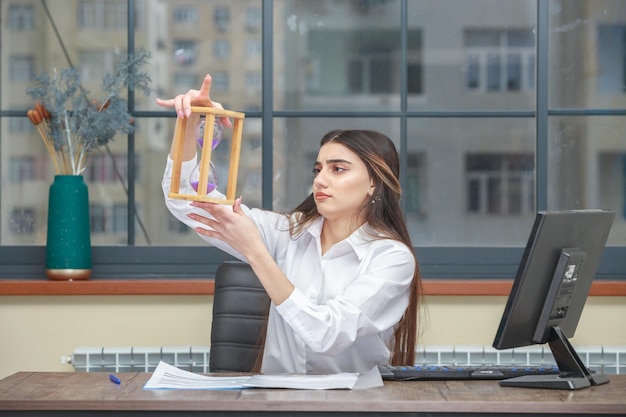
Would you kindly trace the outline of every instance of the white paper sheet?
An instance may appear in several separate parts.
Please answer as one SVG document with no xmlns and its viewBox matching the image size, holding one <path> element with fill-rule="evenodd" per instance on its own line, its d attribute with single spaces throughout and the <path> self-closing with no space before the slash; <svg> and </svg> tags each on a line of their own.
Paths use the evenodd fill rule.
<svg viewBox="0 0 626 417">
<path fill-rule="evenodd" d="M 250 376 L 242 376 L 238 377 L 228 376 L 206 376 L 197 374 L 180 369 L 161 361 L 150 378 L 144 386 L 144 389 L 186 389 L 207 390 L 244 389 L 243 383 L 249 380 Z"/>
<path fill-rule="evenodd" d="M 145 385 L 143 389 L 174 389 L 217 390 L 255 388 L 277 388 L 300 389 L 361 389 L 382 386 L 383 382 L 377 367 L 364 374 L 352 373 L 344 373 L 321 375 L 295 374 L 271 375 L 264 374 L 251 376 L 207 376 L 185 371 L 161 361 Z"/>
</svg>

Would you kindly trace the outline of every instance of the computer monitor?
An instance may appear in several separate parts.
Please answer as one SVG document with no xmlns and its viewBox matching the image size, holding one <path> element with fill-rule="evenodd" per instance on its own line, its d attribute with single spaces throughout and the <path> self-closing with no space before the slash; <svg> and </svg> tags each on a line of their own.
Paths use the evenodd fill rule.
<svg viewBox="0 0 626 417">
<path fill-rule="evenodd" d="M 577 389 L 608 382 L 606 375 L 591 373 L 567 339 L 573 337 L 605 246 L 615 215 L 613 210 L 572 210 L 568 211 L 538 211 L 492 346 L 497 349 L 513 348 L 548 343 L 560 372 L 554 375 L 524 376 L 499 381 L 502 386 L 562 389 Z"/>
</svg>

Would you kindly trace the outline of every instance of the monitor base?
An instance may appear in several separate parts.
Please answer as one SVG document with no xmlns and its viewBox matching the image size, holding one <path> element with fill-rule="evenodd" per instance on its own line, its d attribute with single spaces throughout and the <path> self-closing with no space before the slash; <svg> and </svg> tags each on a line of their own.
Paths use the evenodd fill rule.
<svg viewBox="0 0 626 417">
<path fill-rule="evenodd" d="M 575 390 L 585 388 L 594 385 L 601 385 L 609 382 L 608 376 L 601 374 L 595 374 L 590 376 L 554 375 L 530 375 L 507 379 L 499 382 L 500 386 L 548 389 Z"/>
</svg>

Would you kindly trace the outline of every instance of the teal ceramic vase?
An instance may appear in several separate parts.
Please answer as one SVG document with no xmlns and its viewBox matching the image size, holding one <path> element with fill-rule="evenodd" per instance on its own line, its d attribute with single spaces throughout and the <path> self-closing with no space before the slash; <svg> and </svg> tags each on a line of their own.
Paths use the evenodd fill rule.
<svg viewBox="0 0 626 417">
<path fill-rule="evenodd" d="M 92 255 L 91 250 L 89 208 L 88 189 L 81 175 L 56 175 L 49 192 L 47 242 L 46 253 L 46 276 L 52 280 L 85 280 L 91 278 L 92 268 Z"/>
</svg>

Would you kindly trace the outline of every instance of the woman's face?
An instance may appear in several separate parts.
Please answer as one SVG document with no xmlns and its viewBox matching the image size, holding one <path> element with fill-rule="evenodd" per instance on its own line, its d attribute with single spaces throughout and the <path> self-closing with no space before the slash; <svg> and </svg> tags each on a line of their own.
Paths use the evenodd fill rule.
<svg viewBox="0 0 626 417">
<path fill-rule="evenodd" d="M 320 148 L 314 170 L 315 176 L 313 183 L 313 193 L 318 212 L 328 220 L 352 222 L 358 217 L 365 202 L 370 200 L 374 189 L 374 184 L 369 176 L 366 166 L 357 155 L 342 144 L 330 142 Z"/>
</svg>

